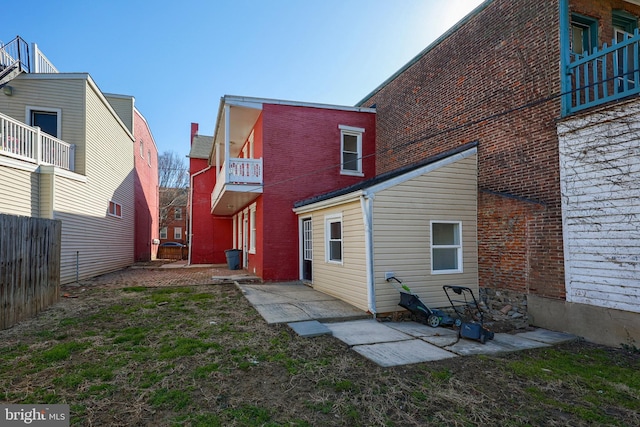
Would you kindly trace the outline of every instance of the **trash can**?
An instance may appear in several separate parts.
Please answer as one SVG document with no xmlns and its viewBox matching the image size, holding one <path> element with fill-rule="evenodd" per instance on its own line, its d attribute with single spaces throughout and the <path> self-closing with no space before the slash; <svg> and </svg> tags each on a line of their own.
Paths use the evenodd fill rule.
<svg viewBox="0 0 640 427">
<path fill-rule="evenodd" d="M 230 250 L 225 250 L 226 259 L 227 259 L 228 268 L 231 270 L 236 270 L 240 269 L 240 256 L 241 250 L 237 249 L 228 249 Z"/>
</svg>

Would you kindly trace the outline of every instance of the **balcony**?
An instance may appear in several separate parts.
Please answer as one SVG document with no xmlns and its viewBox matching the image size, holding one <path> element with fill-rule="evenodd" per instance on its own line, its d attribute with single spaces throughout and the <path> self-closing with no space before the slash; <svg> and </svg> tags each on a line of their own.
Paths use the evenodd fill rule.
<svg viewBox="0 0 640 427">
<path fill-rule="evenodd" d="M 67 143 L 43 132 L 37 127 L 28 126 L 5 115 L 0 113 L 0 156 L 10 157 L 38 165 L 51 165 L 74 172 L 75 145 Z"/>
<path fill-rule="evenodd" d="M 571 54 L 563 82 L 563 116 L 568 115 L 592 107 L 640 93 L 640 35 L 637 28 L 633 35 L 625 37 L 624 40 L 618 41 L 614 40 L 611 46 L 603 45 L 601 49 L 594 49 L 593 53 L 586 55 L 577 55 Z"/>
<path fill-rule="evenodd" d="M 263 179 L 263 164 L 261 159 L 230 158 L 229 161 L 223 164 L 218 174 L 215 186 L 211 196 L 211 213 L 217 215 L 232 215 L 239 209 L 253 201 L 262 193 Z"/>
</svg>

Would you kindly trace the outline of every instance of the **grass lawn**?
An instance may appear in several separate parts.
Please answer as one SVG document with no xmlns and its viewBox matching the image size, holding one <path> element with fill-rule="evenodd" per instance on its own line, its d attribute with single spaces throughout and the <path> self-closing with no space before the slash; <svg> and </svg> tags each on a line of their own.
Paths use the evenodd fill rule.
<svg viewBox="0 0 640 427">
<path fill-rule="evenodd" d="M 636 348 L 613 349 L 582 342 L 497 356 L 467 357 L 384 369 L 365 359 L 333 337 L 300 338 L 285 325 L 268 326 L 233 285 L 208 285 L 195 287 L 131 288 L 89 287 L 76 298 L 65 299 L 36 318 L 0 332 L 0 403 L 69 403 L 71 410 L 71 424 L 81 426 L 234 426 L 479 426 L 568 426 L 593 425 L 640 426 L 640 354 Z"/>
</svg>

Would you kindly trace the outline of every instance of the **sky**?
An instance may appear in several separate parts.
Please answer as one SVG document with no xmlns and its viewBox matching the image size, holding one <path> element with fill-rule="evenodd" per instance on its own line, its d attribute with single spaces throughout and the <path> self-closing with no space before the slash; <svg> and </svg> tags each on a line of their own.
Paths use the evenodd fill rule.
<svg viewBox="0 0 640 427">
<path fill-rule="evenodd" d="M 148 122 L 160 153 L 171 151 L 183 156 L 189 153 L 190 122 L 199 123 L 199 135 L 213 135 L 220 98 L 225 95 L 233 95 L 338 105 L 353 106 L 481 3 L 481 0 L 150 0 L 32 0 L 28 2 L 8 1 L 2 6 L 3 18 L 0 27 L 0 41 L 7 43 L 18 34 L 29 43 L 35 43 L 60 72 L 88 72 L 102 92 L 134 96 L 136 106 Z"/>
</svg>

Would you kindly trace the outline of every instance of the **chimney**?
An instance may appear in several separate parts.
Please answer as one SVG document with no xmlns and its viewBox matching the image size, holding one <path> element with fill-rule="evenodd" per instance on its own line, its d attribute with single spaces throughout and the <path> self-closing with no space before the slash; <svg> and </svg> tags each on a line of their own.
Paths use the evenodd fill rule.
<svg viewBox="0 0 640 427">
<path fill-rule="evenodd" d="M 199 125 L 198 123 L 191 123 L 191 134 L 190 145 L 194 144 L 193 143 L 194 136 L 198 135 L 198 131 Z"/>
</svg>

